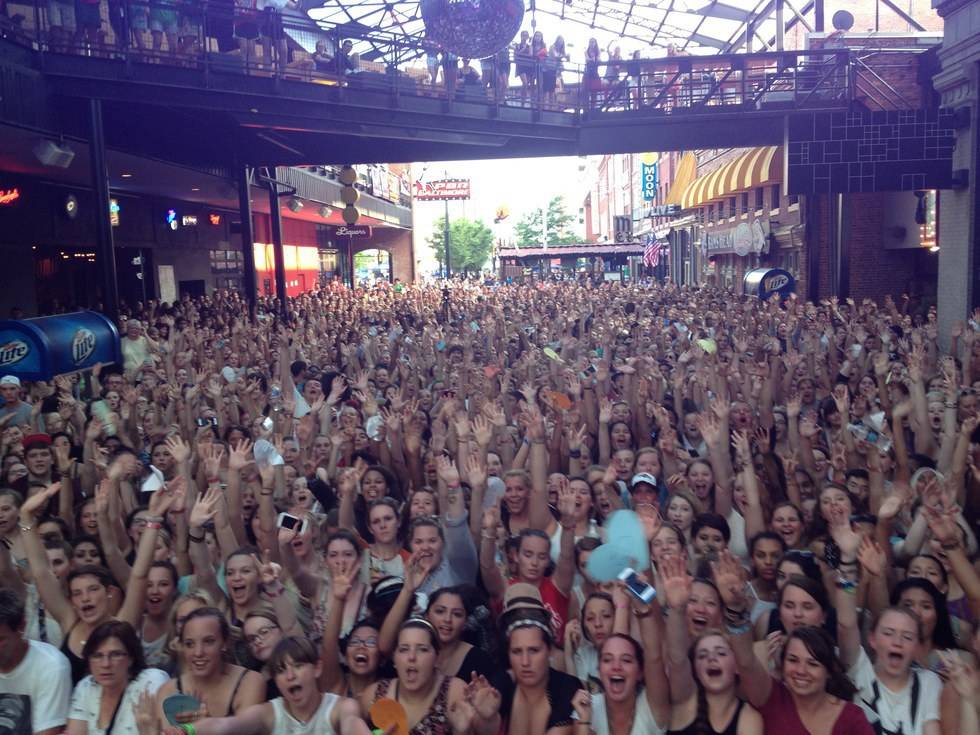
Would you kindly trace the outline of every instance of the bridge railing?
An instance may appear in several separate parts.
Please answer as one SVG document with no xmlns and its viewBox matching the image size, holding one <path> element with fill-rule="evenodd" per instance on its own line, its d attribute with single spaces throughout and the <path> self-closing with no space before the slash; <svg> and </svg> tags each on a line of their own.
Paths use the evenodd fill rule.
<svg viewBox="0 0 980 735">
<path fill-rule="evenodd" d="M 578 115 L 647 110 L 666 115 L 704 111 L 845 106 L 853 96 L 855 62 L 848 50 L 822 50 L 616 60 L 575 64 L 566 55 L 520 56 L 512 48 L 487 60 L 458 60 L 416 36 L 391 34 L 356 26 L 324 27 L 296 11 L 252 10 L 253 0 L 6 0 L 6 16 L 0 16 L 0 35 L 41 52 L 41 65 L 48 53 L 117 60 L 129 65 L 157 65 L 202 71 L 206 86 L 215 72 L 303 81 L 334 87 L 341 91 L 374 90 L 390 93 L 395 104 L 400 96 L 447 98 L 456 101 L 485 104 L 494 109 L 513 107 Z"/>
</svg>

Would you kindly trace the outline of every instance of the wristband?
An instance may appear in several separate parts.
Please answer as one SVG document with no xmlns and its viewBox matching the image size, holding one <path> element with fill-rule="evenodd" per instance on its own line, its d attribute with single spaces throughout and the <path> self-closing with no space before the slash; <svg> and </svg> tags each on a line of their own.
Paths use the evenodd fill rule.
<svg viewBox="0 0 980 735">
<path fill-rule="evenodd" d="M 196 735 L 196 730 L 193 724 L 185 723 L 178 726 L 184 730 L 187 735 Z"/>
<path fill-rule="evenodd" d="M 152 530 L 158 530 L 162 528 L 162 523 L 155 521 L 150 521 L 145 524 L 145 529 Z"/>
<path fill-rule="evenodd" d="M 953 541 L 951 542 L 945 542 L 941 543 L 941 548 L 948 551 L 957 549 L 961 547 L 961 543 L 958 541 Z"/>
<path fill-rule="evenodd" d="M 144 516 L 144 520 L 147 524 L 152 523 L 162 523 L 164 519 L 162 516 Z"/>
</svg>

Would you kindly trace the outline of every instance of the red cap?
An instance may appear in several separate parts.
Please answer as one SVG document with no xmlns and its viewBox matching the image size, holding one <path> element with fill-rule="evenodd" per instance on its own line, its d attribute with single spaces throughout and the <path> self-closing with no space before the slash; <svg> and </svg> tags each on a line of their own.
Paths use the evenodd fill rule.
<svg viewBox="0 0 980 735">
<path fill-rule="evenodd" d="M 22 445 L 26 451 L 34 446 L 39 445 L 46 447 L 50 447 L 52 444 L 52 440 L 49 434 L 42 433 L 25 436 L 22 441 Z"/>
</svg>

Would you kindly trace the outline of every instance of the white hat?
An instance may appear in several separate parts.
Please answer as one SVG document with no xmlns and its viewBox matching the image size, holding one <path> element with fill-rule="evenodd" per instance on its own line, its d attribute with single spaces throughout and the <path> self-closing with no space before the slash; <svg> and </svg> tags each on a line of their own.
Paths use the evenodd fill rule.
<svg viewBox="0 0 980 735">
<path fill-rule="evenodd" d="M 0 386 L 14 386 L 19 387 L 21 386 L 21 382 L 19 378 L 13 375 L 7 375 L 0 378 Z"/>
</svg>

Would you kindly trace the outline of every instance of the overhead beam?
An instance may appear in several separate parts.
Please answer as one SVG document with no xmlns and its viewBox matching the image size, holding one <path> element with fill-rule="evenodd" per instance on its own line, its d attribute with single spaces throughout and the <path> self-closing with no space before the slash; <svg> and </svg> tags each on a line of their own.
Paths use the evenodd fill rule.
<svg viewBox="0 0 980 735">
<path fill-rule="evenodd" d="M 897 15 L 911 26 L 918 32 L 925 32 L 927 29 L 917 22 L 913 17 L 903 10 L 891 0 L 880 0 Z"/>
</svg>

